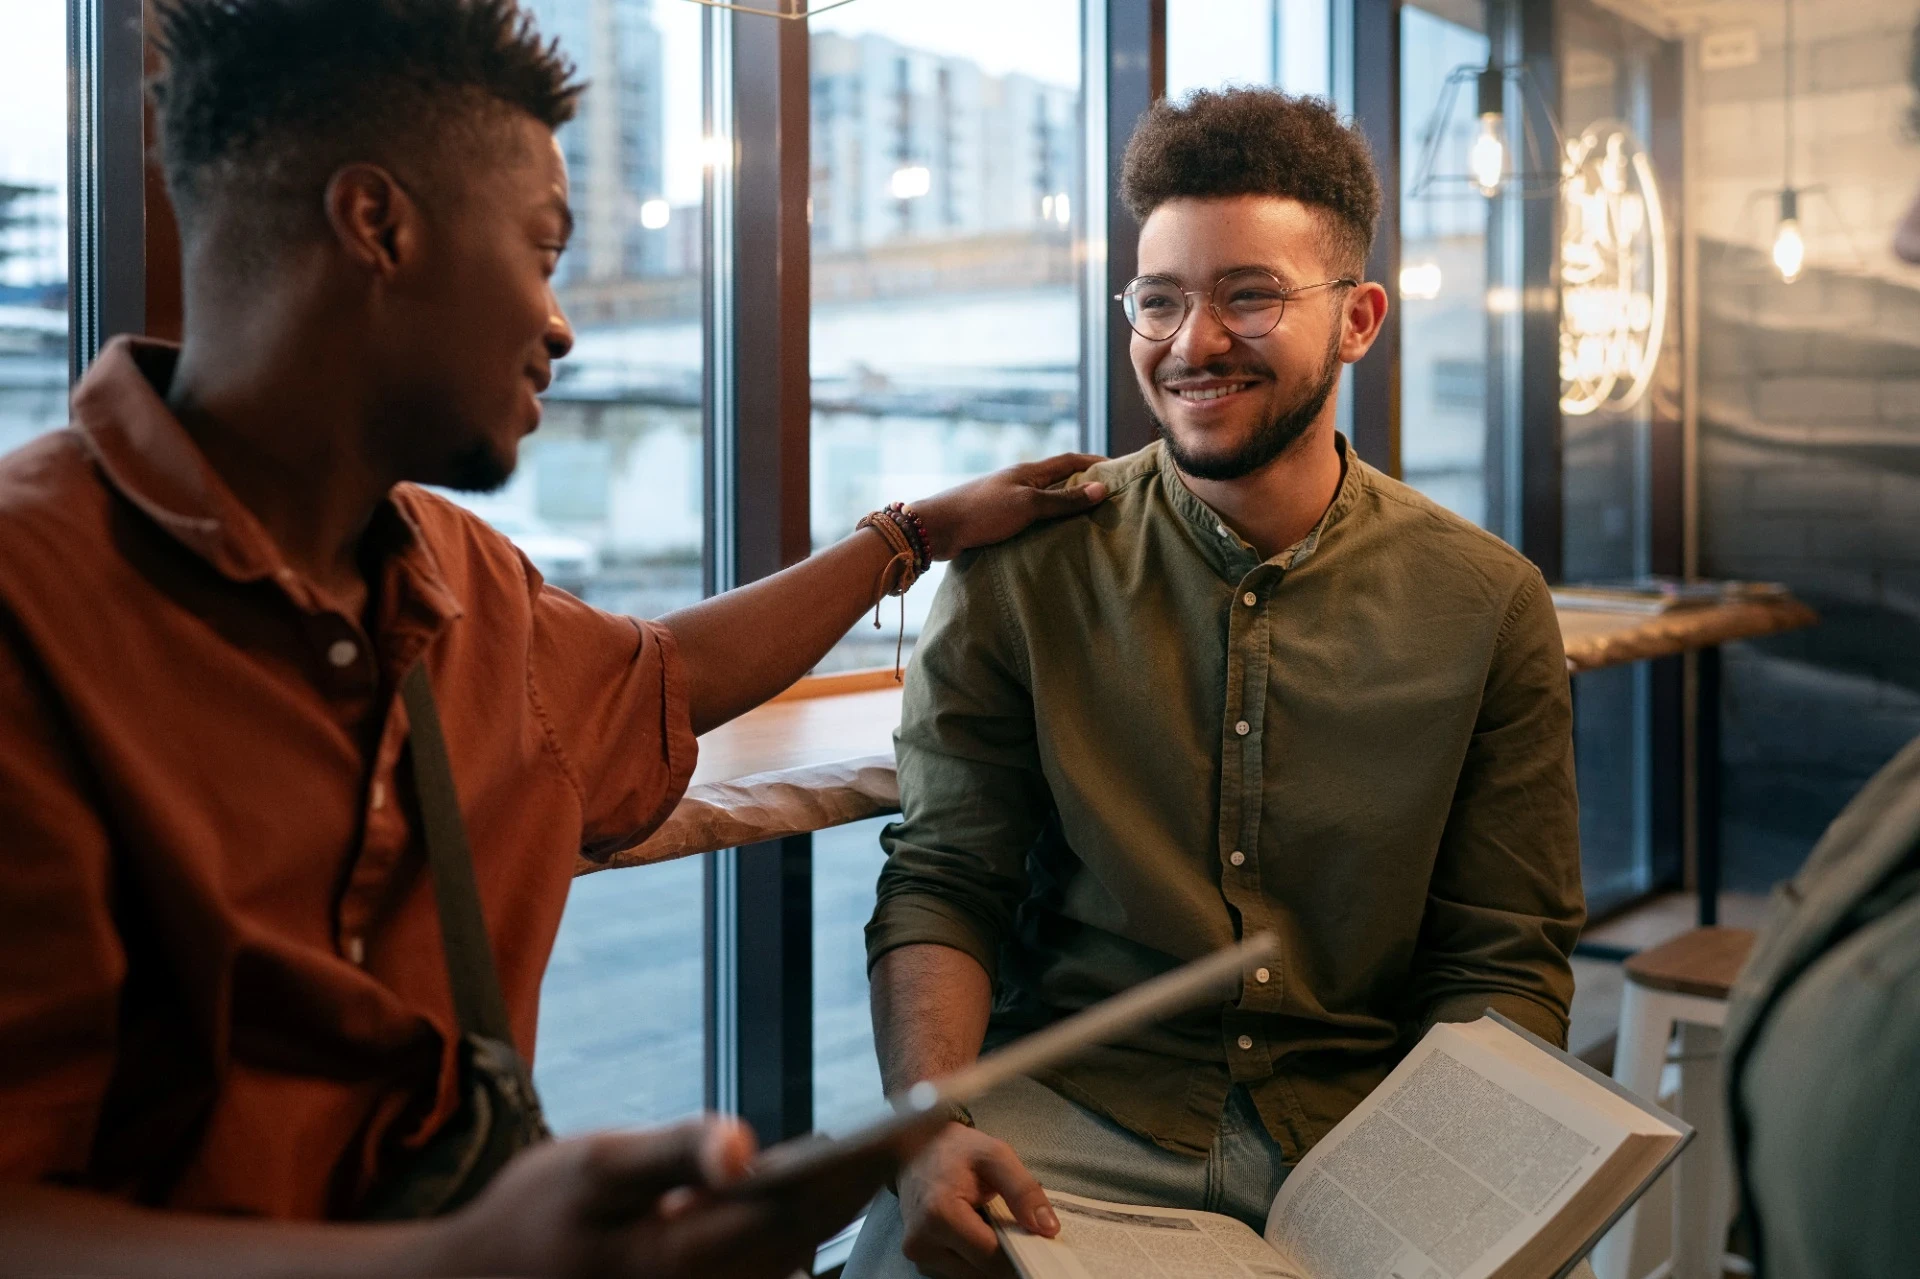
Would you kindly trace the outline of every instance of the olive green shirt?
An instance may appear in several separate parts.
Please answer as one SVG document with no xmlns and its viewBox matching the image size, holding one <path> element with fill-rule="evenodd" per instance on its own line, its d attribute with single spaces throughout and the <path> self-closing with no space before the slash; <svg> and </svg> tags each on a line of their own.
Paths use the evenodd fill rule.
<svg viewBox="0 0 1920 1279">
<path fill-rule="evenodd" d="M 1295 1161 L 1380 1081 L 1427 1024 L 1476 1018 L 1489 1006 L 1563 1044 L 1572 982 L 1568 957 L 1583 920 L 1568 678 L 1555 611 L 1539 571 L 1505 544 L 1361 462 L 1343 442 L 1345 478 L 1317 530 L 1289 553 L 1264 562 L 1182 483 L 1158 444 L 1088 471 L 1112 489 L 1100 508 L 957 559 L 939 590 L 908 676 L 897 747 L 903 816 L 882 835 L 888 854 L 867 936 L 869 963 L 896 946 L 932 942 L 966 951 L 996 979 L 992 1040 L 1053 1020 L 1245 935 L 1271 928 L 1281 940 L 1264 973 L 1248 971 L 1234 1000 L 1173 1020 L 1040 1077 L 1050 1086 L 1175 1152 L 1206 1153 L 1233 1083 L 1246 1084 L 1276 1142 Z"/>
</svg>

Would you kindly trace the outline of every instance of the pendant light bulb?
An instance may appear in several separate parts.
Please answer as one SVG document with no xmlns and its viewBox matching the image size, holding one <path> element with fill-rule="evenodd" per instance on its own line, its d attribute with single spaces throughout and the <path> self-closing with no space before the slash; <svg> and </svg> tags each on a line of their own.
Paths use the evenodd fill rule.
<svg viewBox="0 0 1920 1279">
<path fill-rule="evenodd" d="M 1790 188 L 1782 193 L 1781 214 L 1771 252 L 1772 260 L 1784 282 L 1791 284 L 1799 278 L 1805 263 L 1805 245 L 1797 216 L 1797 191 Z"/>
<path fill-rule="evenodd" d="M 1505 145 L 1503 139 L 1503 117 L 1496 113 L 1481 116 L 1480 131 L 1469 152 L 1469 165 L 1473 180 L 1483 196 L 1492 197 L 1499 191 L 1506 168 Z"/>
<path fill-rule="evenodd" d="M 1470 148 L 1468 161 L 1471 178 L 1483 196 L 1491 198 L 1499 191 L 1506 171 L 1506 148 L 1504 140 L 1504 115 L 1505 76 L 1500 67 L 1490 64 L 1477 75 L 1476 89 L 1477 109 L 1480 125 L 1478 134 Z"/>
</svg>

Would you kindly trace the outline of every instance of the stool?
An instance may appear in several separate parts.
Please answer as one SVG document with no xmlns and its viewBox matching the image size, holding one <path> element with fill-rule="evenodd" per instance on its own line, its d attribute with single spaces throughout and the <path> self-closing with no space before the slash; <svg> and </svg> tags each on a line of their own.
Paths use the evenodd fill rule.
<svg viewBox="0 0 1920 1279">
<path fill-rule="evenodd" d="M 1599 1279 L 1644 1279 L 1659 1273 L 1675 1279 L 1721 1279 L 1732 1194 L 1732 1174 L 1723 1115 L 1723 1079 L 1719 1050 L 1732 984 L 1751 950 L 1755 935 L 1751 930 L 1703 926 L 1627 959 L 1613 1078 L 1644 1099 L 1657 1099 L 1673 1035 L 1680 1036 L 1678 1115 L 1696 1129 L 1695 1139 L 1672 1167 L 1674 1205 L 1672 1250 L 1668 1262 L 1643 1274 L 1632 1273 L 1638 1206 L 1630 1209 L 1593 1251 L 1594 1266 Z"/>
</svg>

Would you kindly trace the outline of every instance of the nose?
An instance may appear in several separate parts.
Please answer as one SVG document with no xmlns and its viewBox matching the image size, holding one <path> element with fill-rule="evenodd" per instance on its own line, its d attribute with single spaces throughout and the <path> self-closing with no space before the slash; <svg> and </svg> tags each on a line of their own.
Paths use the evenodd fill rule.
<svg viewBox="0 0 1920 1279">
<path fill-rule="evenodd" d="M 551 307 L 546 331 L 543 340 L 550 359 L 557 361 L 566 357 L 574 345 L 575 335 L 561 307 L 555 302 Z"/>
<path fill-rule="evenodd" d="M 1221 323 L 1204 298 L 1195 298 L 1191 309 L 1169 344 L 1169 350 L 1190 367 L 1201 367 L 1233 348 L 1234 337 Z"/>
</svg>

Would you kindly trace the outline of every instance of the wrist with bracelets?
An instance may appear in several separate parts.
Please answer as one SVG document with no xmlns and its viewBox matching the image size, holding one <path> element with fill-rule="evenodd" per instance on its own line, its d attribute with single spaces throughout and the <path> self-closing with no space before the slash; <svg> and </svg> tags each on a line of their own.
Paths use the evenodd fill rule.
<svg viewBox="0 0 1920 1279">
<path fill-rule="evenodd" d="M 875 603 L 874 627 L 880 629 L 879 600 L 886 596 L 902 597 L 928 569 L 931 563 L 930 544 L 924 524 L 918 514 L 903 503 L 897 501 L 862 518 L 855 530 L 871 528 L 886 542 L 893 554 L 883 570 Z M 900 634 L 896 647 L 895 680 L 901 679 L 900 661 L 904 640 L 904 600 L 901 607 Z"/>
</svg>

